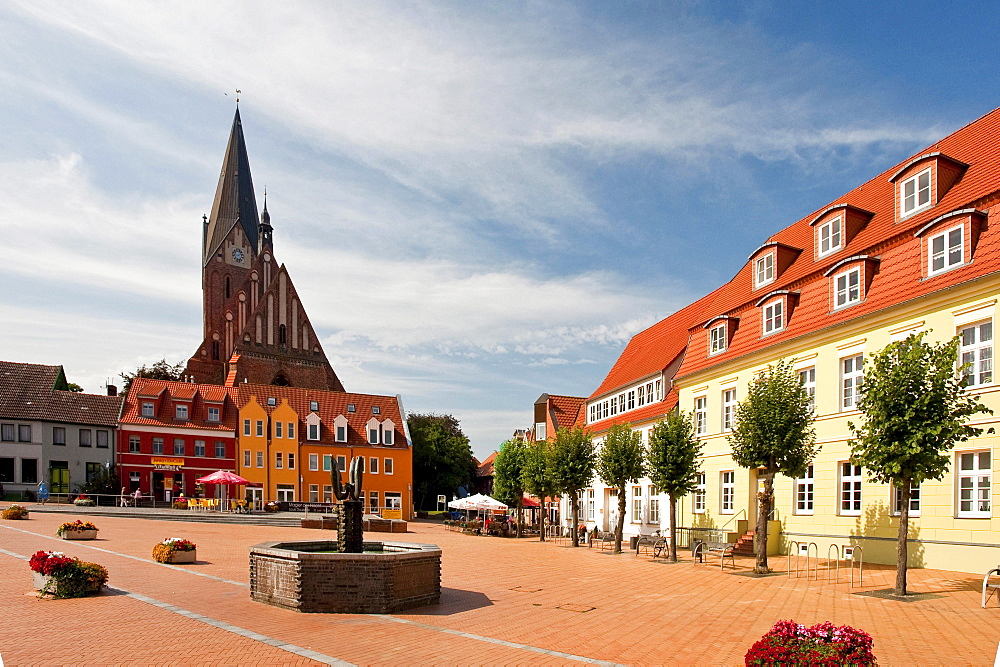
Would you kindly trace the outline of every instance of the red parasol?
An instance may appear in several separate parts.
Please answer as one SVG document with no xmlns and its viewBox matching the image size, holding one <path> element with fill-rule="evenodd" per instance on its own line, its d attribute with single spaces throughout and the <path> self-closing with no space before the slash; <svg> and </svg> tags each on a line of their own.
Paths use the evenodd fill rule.
<svg viewBox="0 0 1000 667">
<path fill-rule="evenodd" d="M 204 477 L 196 479 L 196 483 L 205 484 L 234 485 L 249 484 L 247 480 L 236 474 L 225 470 L 219 470 Z"/>
</svg>

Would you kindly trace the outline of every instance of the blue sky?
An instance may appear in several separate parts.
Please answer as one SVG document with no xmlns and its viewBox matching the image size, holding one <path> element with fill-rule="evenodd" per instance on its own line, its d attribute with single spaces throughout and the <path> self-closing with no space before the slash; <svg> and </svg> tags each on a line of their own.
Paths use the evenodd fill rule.
<svg viewBox="0 0 1000 667">
<path fill-rule="evenodd" d="M 988 40 L 1000 27 L 996 3 L 602 2 L 587 3 L 57 2 L 37 0 L 0 4 L 0 234 L 5 260 L 0 266 L 0 359 L 64 365 L 70 379 L 95 392 L 120 371 L 160 359 L 185 360 L 201 341 L 200 220 L 210 209 L 238 88 L 257 196 L 267 187 L 278 259 L 286 263 L 331 360 L 349 391 L 402 394 L 407 410 L 455 414 L 481 456 L 531 421 L 531 405 L 541 392 L 589 396 L 633 334 L 731 278 L 752 250 L 773 233 L 996 106 L 1000 64 Z"/>
</svg>

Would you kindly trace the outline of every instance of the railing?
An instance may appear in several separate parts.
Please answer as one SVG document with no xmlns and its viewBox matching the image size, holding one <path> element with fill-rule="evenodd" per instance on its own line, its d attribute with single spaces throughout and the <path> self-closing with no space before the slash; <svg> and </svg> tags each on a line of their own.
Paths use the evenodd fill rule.
<svg viewBox="0 0 1000 667">
<path fill-rule="evenodd" d="M 722 531 L 727 533 L 726 529 L 733 521 L 738 520 L 741 514 L 745 520 L 747 517 L 745 508 L 741 510 L 730 518 L 720 529 Z"/>
</svg>

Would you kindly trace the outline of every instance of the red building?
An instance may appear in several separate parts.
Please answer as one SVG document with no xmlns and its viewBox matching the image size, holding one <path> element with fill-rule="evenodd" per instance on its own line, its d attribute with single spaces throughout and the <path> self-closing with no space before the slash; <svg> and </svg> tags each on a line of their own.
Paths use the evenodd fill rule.
<svg viewBox="0 0 1000 667">
<path fill-rule="evenodd" d="M 124 402 L 117 438 L 118 463 L 123 485 L 130 494 L 139 488 L 144 496 L 152 495 L 158 501 L 168 500 L 179 492 L 189 496 L 195 493 L 195 479 L 221 469 L 235 472 L 237 407 L 234 401 L 236 389 L 220 386 L 138 378 L 133 381 Z M 217 496 L 218 487 L 207 487 L 207 496 Z"/>
</svg>

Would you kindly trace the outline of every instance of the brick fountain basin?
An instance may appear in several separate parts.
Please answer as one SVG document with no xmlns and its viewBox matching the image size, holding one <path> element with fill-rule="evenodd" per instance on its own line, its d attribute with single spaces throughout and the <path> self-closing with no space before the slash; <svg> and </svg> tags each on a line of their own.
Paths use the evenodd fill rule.
<svg viewBox="0 0 1000 667">
<path fill-rule="evenodd" d="M 441 549 L 436 545 L 390 542 L 364 542 L 364 553 L 336 553 L 337 542 L 329 540 L 286 542 L 266 542 L 250 547 L 250 572 L 251 598 L 256 601 L 296 611 L 311 613 L 389 613 L 438 603 L 440 599 L 440 567 Z"/>
</svg>

